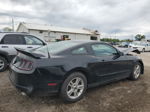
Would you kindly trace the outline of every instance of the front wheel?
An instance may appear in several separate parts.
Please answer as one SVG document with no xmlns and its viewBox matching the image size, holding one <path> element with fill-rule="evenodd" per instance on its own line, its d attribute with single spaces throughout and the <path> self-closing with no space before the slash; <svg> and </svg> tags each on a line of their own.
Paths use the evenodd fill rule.
<svg viewBox="0 0 150 112">
<path fill-rule="evenodd" d="M 136 80 L 140 77 L 141 73 L 141 64 L 140 63 L 136 63 L 134 67 L 133 71 L 130 77 L 131 80 Z"/>
<path fill-rule="evenodd" d="M 81 73 L 79 72 L 75 72 L 71 74 L 70 74 L 64 82 L 61 88 L 61 90 L 60 95 L 65 102 L 75 102 L 79 100 L 83 97 L 85 92 L 87 88 L 87 81 L 86 77 Z"/>
</svg>

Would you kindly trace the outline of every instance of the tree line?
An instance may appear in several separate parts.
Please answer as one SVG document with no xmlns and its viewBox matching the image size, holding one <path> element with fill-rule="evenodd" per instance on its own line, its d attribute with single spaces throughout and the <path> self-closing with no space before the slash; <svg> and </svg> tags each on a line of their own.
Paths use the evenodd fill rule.
<svg viewBox="0 0 150 112">
<path fill-rule="evenodd" d="M 104 38 L 100 39 L 100 41 L 109 42 L 132 42 L 134 40 L 132 39 L 125 39 L 123 40 L 111 38 Z M 136 41 L 140 41 L 147 38 L 145 37 L 147 36 L 140 34 L 138 34 L 134 37 Z"/>
</svg>

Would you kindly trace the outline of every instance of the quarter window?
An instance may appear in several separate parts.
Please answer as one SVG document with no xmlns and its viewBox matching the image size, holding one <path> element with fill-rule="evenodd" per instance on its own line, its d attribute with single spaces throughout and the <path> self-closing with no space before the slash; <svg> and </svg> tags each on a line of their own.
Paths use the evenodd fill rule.
<svg viewBox="0 0 150 112">
<path fill-rule="evenodd" d="M 92 44 L 92 49 L 95 55 L 98 56 L 108 56 L 112 55 L 117 54 L 117 53 L 116 49 L 108 45 L 102 44 L 94 44 L 93 46 Z"/>
<path fill-rule="evenodd" d="M 27 45 L 43 45 L 43 42 L 37 38 L 33 36 L 27 35 L 24 37 Z"/>
<path fill-rule="evenodd" d="M 79 47 L 81 48 L 78 48 L 72 51 L 72 54 L 87 54 L 87 50 L 83 47 Z"/>
</svg>

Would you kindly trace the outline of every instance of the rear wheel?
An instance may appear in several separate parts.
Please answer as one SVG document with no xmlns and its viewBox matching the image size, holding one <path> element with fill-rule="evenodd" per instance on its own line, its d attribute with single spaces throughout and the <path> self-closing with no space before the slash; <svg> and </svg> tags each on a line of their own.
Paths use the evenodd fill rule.
<svg viewBox="0 0 150 112">
<path fill-rule="evenodd" d="M 141 64 L 140 63 L 136 63 L 134 67 L 133 71 L 130 77 L 131 80 L 136 80 L 140 77 L 141 73 Z"/>
<path fill-rule="evenodd" d="M 7 67 L 7 63 L 6 59 L 0 56 L 0 72 L 1 72 L 5 71 Z"/>
<path fill-rule="evenodd" d="M 142 52 L 145 52 L 145 48 L 144 49 L 143 47 Z"/>
<path fill-rule="evenodd" d="M 86 77 L 81 73 L 79 72 L 75 72 L 68 76 L 67 78 L 64 82 L 61 88 L 61 90 L 60 95 L 65 102 L 75 102 L 81 99 L 83 96 L 87 88 L 87 81 Z"/>
</svg>

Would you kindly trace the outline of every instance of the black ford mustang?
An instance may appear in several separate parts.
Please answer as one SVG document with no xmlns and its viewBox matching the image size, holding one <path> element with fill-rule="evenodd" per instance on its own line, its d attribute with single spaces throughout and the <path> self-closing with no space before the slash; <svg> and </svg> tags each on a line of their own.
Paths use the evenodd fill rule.
<svg viewBox="0 0 150 112">
<path fill-rule="evenodd" d="M 143 75 L 144 69 L 142 60 L 136 56 L 122 52 L 110 45 L 105 43 L 93 41 L 64 41 L 62 42 L 52 43 L 46 46 L 36 49 L 29 51 L 18 49 L 18 54 L 15 58 L 10 65 L 11 70 L 9 76 L 12 83 L 17 89 L 23 92 L 28 95 L 32 95 L 35 93 L 45 94 L 46 93 L 50 94 L 55 93 L 53 94 L 59 93 L 64 101 L 74 102 L 80 100 L 83 96 L 87 88 L 103 84 L 122 79 L 129 78 L 133 80 L 137 80 L 142 73 Z"/>
</svg>

